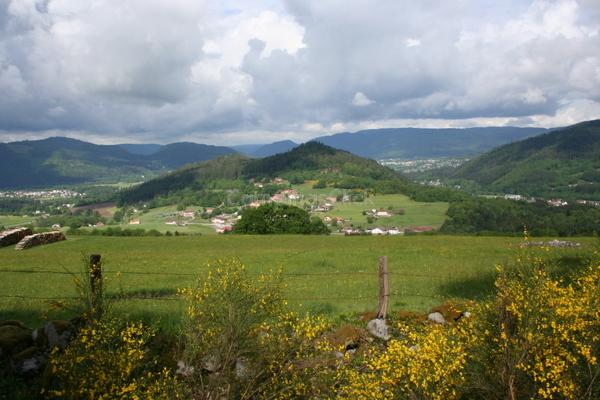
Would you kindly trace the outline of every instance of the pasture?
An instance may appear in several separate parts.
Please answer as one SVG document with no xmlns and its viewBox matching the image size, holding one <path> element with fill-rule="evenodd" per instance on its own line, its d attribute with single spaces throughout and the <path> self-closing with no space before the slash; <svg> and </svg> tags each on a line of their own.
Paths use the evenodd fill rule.
<svg viewBox="0 0 600 400">
<path fill-rule="evenodd" d="M 0 215 L 0 226 L 3 226 L 8 229 L 14 227 L 21 225 L 25 225 L 30 224 L 34 222 L 35 217 L 27 216 L 5 215 Z"/>
<path fill-rule="evenodd" d="M 196 276 L 202 275 L 207 263 L 214 259 L 235 257 L 241 260 L 252 274 L 283 268 L 287 296 L 291 307 L 335 316 L 351 312 L 369 311 L 376 309 L 378 288 L 377 263 L 379 255 L 388 255 L 392 298 L 390 302 L 391 311 L 402 309 L 424 311 L 448 298 L 480 299 L 492 291 L 496 265 L 511 262 L 522 239 L 502 237 L 416 236 L 397 237 L 287 236 L 261 236 L 214 235 L 179 237 L 106 237 L 70 236 L 67 241 L 17 252 L 12 246 L 0 249 L 0 319 L 19 319 L 34 325 L 44 318 L 69 317 L 68 311 L 50 311 L 49 298 L 71 297 L 76 294 L 71 277 L 65 271 L 81 272 L 83 254 L 102 253 L 107 296 L 120 296 L 113 304 L 115 311 L 132 317 L 149 320 L 168 329 L 177 329 L 183 303 L 177 299 L 176 290 L 193 284 Z M 566 267 L 579 266 L 591 252 L 593 239 L 577 238 L 583 244 L 580 248 L 556 249 L 542 256 L 559 258 Z"/>
</svg>

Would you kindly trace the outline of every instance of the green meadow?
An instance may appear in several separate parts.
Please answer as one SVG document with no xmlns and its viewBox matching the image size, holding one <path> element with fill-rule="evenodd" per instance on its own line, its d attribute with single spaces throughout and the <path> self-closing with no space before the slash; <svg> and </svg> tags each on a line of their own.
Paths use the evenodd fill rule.
<svg viewBox="0 0 600 400">
<path fill-rule="evenodd" d="M 333 315 L 374 310 L 377 304 L 378 282 L 377 269 L 379 256 L 387 254 L 389 261 L 392 312 L 402 309 L 424 311 L 448 298 L 481 299 L 492 291 L 496 265 L 507 263 L 514 258 L 522 239 L 502 237 L 418 236 L 395 237 L 291 236 L 266 236 L 204 235 L 171 237 L 108 237 L 72 236 L 66 241 L 18 252 L 12 246 L 0 249 L 0 319 L 19 319 L 34 325 L 44 318 L 60 318 L 70 316 L 67 310 L 52 311 L 49 298 L 76 296 L 72 277 L 64 271 L 82 272 L 82 255 L 96 253 L 102 254 L 107 296 L 115 298 L 112 306 L 115 310 L 132 318 L 144 318 L 169 329 L 178 327 L 182 303 L 177 298 L 176 289 L 192 285 L 197 277 L 205 273 L 207 263 L 213 260 L 234 257 L 244 263 L 251 274 L 283 269 L 286 295 L 292 308 Z M 581 266 L 592 249 L 593 239 L 580 238 L 581 248 L 558 249 L 542 255 L 559 259 L 566 268 Z"/>
<path fill-rule="evenodd" d="M 430 226 L 438 229 L 445 221 L 448 202 L 417 202 L 402 194 L 390 194 L 388 195 L 378 195 L 366 197 L 363 202 L 337 202 L 333 204 L 333 209 L 329 212 L 316 214 L 322 217 L 329 216 L 333 218 L 342 216 L 347 222 L 356 226 L 369 227 L 397 227 Z M 312 183 L 292 186 L 304 197 L 298 201 L 285 201 L 291 205 L 301 206 L 309 200 L 320 203 L 326 202 L 326 197 L 334 197 L 345 191 L 338 189 L 328 188 L 316 189 L 312 188 Z M 379 219 L 371 223 L 367 223 L 367 218 L 362 212 L 373 209 L 387 210 L 391 208 L 404 210 L 404 214 Z"/>
<path fill-rule="evenodd" d="M 4 215 L 0 215 L 0 227 L 3 226 L 6 228 L 9 228 L 17 226 L 22 225 L 33 223 L 35 218 L 30 216 L 26 216 Z"/>
</svg>

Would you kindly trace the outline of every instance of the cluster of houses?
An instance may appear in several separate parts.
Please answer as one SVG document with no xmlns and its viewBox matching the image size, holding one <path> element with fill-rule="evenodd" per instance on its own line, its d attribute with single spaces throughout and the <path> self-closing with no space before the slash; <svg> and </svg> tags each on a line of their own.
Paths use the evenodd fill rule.
<svg viewBox="0 0 600 400">
<path fill-rule="evenodd" d="M 546 199 L 525 196 L 517 194 L 506 194 L 501 196 L 493 195 L 483 195 L 480 197 L 493 198 L 503 198 L 508 200 L 519 201 L 523 201 L 529 203 L 534 203 L 538 201 L 547 203 L 549 205 L 555 207 L 564 207 L 569 205 L 569 202 L 560 198 Z M 582 205 L 587 205 L 591 206 L 600 207 L 600 201 L 580 200 L 576 200 L 576 203 Z"/>
<path fill-rule="evenodd" d="M 10 191 L 0 192 L 0 198 L 21 198 L 44 199 L 74 198 L 81 197 L 85 197 L 86 194 L 67 189 L 54 189 L 52 190 L 42 190 L 20 191 Z"/>
<path fill-rule="evenodd" d="M 164 223 L 167 225 L 180 226 L 185 226 L 196 218 L 196 211 L 190 209 L 186 209 L 188 210 L 180 211 L 175 214 L 175 219 L 170 219 Z"/>
<path fill-rule="evenodd" d="M 271 196 L 271 201 L 280 201 L 291 200 L 295 201 L 301 199 L 301 195 L 294 189 L 285 189 Z"/>
<path fill-rule="evenodd" d="M 387 211 L 383 209 L 370 209 L 372 210 L 367 210 L 365 213 L 366 216 L 369 216 L 373 218 L 388 218 L 393 216 L 393 214 L 389 211 Z"/>
<path fill-rule="evenodd" d="M 366 229 L 354 228 L 350 227 L 348 228 L 344 228 L 340 231 L 346 236 L 371 235 L 380 236 L 384 236 L 388 235 L 391 236 L 404 235 L 410 233 L 418 233 L 429 232 L 434 231 L 434 227 L 428 226 L 414 226 L 406 228 L 388 227 L 378 227 Z"/>
<path fill-rule="evenodd" d="M 233 226 L 241 217 L 238 212 L 233 212 L 235 213 L 227 214 L 224 213 L 211 218 L 211 223 L 217 233 L 222 234 L 231 231 L 233 228 Z"/>
</svg>

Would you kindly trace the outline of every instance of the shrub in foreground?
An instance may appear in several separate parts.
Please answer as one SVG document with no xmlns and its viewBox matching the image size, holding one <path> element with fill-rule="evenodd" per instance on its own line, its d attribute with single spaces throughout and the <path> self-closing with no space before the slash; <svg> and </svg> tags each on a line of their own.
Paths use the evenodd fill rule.
<svg viewBox="0 0 600 400">
<path fill-rule="evenodd" d="M 124 324 L 112 319 L 96 320 L 81 328 L 77 335 L 63 351 L 56 349 L 51 353 L 47 373 L 47 388 L 43 391 L 47 398 L 60 399 L 176 399 L 181 397 L 177 381 L 167 369 L 162 369 L 149 355 L 148 344 L 154 333 L 140 323 Z"/>
</svg>

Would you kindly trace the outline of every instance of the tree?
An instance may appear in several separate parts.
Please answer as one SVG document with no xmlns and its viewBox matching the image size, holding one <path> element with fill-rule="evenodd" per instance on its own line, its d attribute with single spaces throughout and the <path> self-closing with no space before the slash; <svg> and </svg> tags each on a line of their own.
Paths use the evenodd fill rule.
<svg viewBox="0 0 600 400">
<path fill-rule="evenodd" d="M 294 206 L 278 203 L 268 203 L 256 208 L 248 208 L 243 211 L 241 215 L 242 217 L 234 227 L 234 233 L 249 234 L 329 234 L 328 229 L 319 218 L 311 220 L 309 213 L 302 209 Z"/>
</svg>

